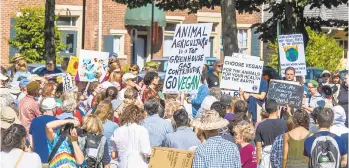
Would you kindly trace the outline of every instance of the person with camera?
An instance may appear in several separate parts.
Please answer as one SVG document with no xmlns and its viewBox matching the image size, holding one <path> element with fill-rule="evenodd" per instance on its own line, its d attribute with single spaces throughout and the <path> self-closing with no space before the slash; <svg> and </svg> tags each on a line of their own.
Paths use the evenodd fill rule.
<svg viewBox="0 0 349 168">
<path fill-rule="evenodd" d="M 52 121 L 46 124 L 46 135 L 48 139 L 49 157 L 48 159 L 49 167 L 52 168 L 64 166 L 72 168 L 76 168 L 84 162 L 84 154 L 80 149 L 78 144 L 78 140 L 77 127 L 79 127 L 80 123 L 79 121 L 74 119 L 68 118 L 63 118 L 65 119 Z"/>
</svg>

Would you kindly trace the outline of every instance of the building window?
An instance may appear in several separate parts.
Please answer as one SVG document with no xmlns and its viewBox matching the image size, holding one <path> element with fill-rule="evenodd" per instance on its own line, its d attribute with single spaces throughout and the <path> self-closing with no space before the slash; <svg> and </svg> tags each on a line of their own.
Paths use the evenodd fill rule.
<svg viewBox="0 0 349 168">
<path fill-rule="evenodd" d="M 347 56 L 348 52 L 348 41 L 346 40 L 337 40 L 337 41 L 340 47 L 341 46 L 342 47 L 344 51 L 343 52 L 343 58 L 347 58 L 348 54 Z"/>
<path fill-rule="evenodd" d="M 163 51 L 164 55 L 162 56 L 166 57 L 170 56 L 171 52 L 171 47 L 173 39 L 173 36 L 165 36 L 164 39 L 164 44 L 163 42 L 164 46 Z"/>
<path fill-rule="evenodd" d="M 65 47 L 60 53 L 61 56 L 76 56 L 77 38 L 77 31 L 69 30 L 60 30 L 61 34 L 61 40 L 65 45 Z"/>
<path fill-rule="evenodd" d="M 164 35 L 163 52 L 163 57 L 167 57 L 171 55 L 171 47 L 173 39 L 174 33 L 175 33 L 176 25 L 180 23 L 178 22 L 168 22 L 167 21 L 166 26 L 164 29 Z"/>
<path fill-rule="evenodd" d="M 120 53 L 120 49 L 121 47 L 120 46 L 121 42 L 120 44 L 121 40 L 121 36 L 114 36 L 113 48 L 113 52 L 118 54 L 118 55 L 122 54 Z"/>
<path fill-rule="evenodd" d="M 246 29 L 238 29 L 238 39 L 239 53 L 246 54 L 247 54 L 248 46 L 248 30 Z"/>
<path fill-rule="evenodd" d="M 176 25 L 179 23 L 172 23 L 170 22 L 166 24 L 165 31 L 173 31 L 174 32 L 176 28 Z"/>
<path fill-rule="evenodd" d="M 65 16 L 61 16 L 56 20 L 56 24 L 59 26 L 76 26 L 77 17 L 71 17 L 67 16 L 69 17 Z"/>
</svg>

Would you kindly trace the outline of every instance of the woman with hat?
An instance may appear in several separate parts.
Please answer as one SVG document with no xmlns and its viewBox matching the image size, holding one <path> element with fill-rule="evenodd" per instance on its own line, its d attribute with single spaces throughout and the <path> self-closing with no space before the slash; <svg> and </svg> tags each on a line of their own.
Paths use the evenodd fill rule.
<svg viewBox="0 0 349 168">
<path fill-rule="evenodd" d="M 26 78 L 27 78 L 32 74 L 28 71 L 27 70 L 27 62 L 23 59 L 22 59 L 18 61 L 17 62 L 15 66 L 16 70 L 17 70 L 13 77 L 12 83 L 13 82 L 17 82 L 17 83 L 23 79 Z"/>
<path fill-rule="evenodd" d="M 13 78 L 15 74 L 18 70 L 18 69 L 17 65 L 20 60 L 25 60 L 25 58 L 21 55 L 18 53 L 14 54 L 14 55 L 11 62 L 13 65 L 8 69 L 7 76 L 10 76 L 8 77 Z"/>
<path fill-rule="evenodd" d="M 196 119 L 192 121 L 191 125 L 203 131 L 206 139 L 206 142 L 202 144 L 197 147 L 195 153 L 194 152 L 193 168 L 202 168 L 223 167 L 227 167 L 234 168 L 241 167 L 241 164 L 238 146 L 229 141 L 223 139 L 219 134 L 219 129 L 228 125 L 229 123 L 227 120 L 219 116 L 218 112 L 214 110 L 208 110 L 203 113 L 201 117 Z"/>
</svg>

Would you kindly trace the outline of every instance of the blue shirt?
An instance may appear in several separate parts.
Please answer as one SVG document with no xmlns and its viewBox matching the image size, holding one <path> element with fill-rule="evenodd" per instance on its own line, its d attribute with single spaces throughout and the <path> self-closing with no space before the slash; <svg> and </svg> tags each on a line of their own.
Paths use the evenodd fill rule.
<svg viewBox="0 0 349 168">
<path fill-rule="evenodd" d="M 201 144 L 200 140 L 198 139 L 196 135 L 191 128 L 187 127 L 188 126 L 185 126 L 177 128 L 176 132 L 167 134 L 163 143 L 163 146 L 166 147 L 178 149 L 188 150 L 189 148 L 193 146 L 197 146 Z"/>
<path fill-rule="evenodd" d="M 200 108 L 202 103 L 205 98 L 205 97 L 209 95 L 209 89 L 206 85 L 202 84 L 199 88 L 196 97 L 191 100 L 192 108 L 192 113 L 194 118 L 196 116 L 198 111 Z"/>
<path fill-rule="evenodd" d="M 46 67 L 42 69 L 38 74 L 38 76 L 42 76 L 54 74 L 61 73 L 63 72 L 57 68 L 56 68 L 52 71 L 48 71 Z"/>
<path fill-rule="evenodd" d="M 277 136 L 274 141 L 272 145 L 272 148 L 270 156 L 271 167 L 274 168 L 281 168 L 282 166 L 283 149 L 284 145 L 284 134 L 280 134 L 282 135 Z"/>
<path fill-rule="evenodd" d="M 328 136 L 326 135 L 332 134 L 332 135 L 336 141 L 338 145 L 340 155 L 342 156 L 347 154 L 347 148 L 345 143 L 343 139 L 340 137 L 334 134 L 329 132 L 330 131 L 319 131 L 319 132 L 315 134 L 319 134 L 323 136 Z M 307 138 L 304 143 L 304 156 L 311 158 L 311 150 L 313 143 L 315 139 L 315 138 L 314 134 L 313 136 Z"/>
<path fill-rule="evenodd" d="M 213 137 L 209 137 L 206 142 L 198 146 L 199 147 L 195 150 L 193 163 L 192 168 L 241 168 L 240 154 L 239 151 L 238 146 L 233 143 L 223 139 L 221 136 L 215 136 Z"/>
<path fill-rule="evenodd" d="M 108 150 L 110 153 L 110 139 L 113 134 L 116 128 L 117 129 L 119 127 L 117 123 L 116 125 L 116 123 L 109 120 L 106 120 L 103 125 L 103 135 L 106 137 L 108 145 Z"/>
<path fill-rule="evenodd" d="M 170 122 L 169 122 L 164 119 L 160 118 L 158 114 L 154 114 L 149 116 L 145 119 L 142 121 L 141 125 L 145 127 L 148 131 L 149 134 L 151 147 L 161 146 L 165 138 L 165 135 L 168 133 L 173 133 L 173 128 Z"/>
<path fill-rule="evenodd" d="M 58 168 L 64 165 L 64 166 L 72 168 L 77 168 L 78 166 L 75 159 L 73 146 L 72 145 L 70 141 L 68 141 L 68 138 L 65 138 L 62 142 L 52 160 L 50 163 L 50 168 Z M 48 139 L 48 145 L 49 153 L 51 153 L 58 141 L 60 137 L 60 134 L 55 133 L 53 141 L 51 143 Z"/>
<path fill-rule="evenodd" d="M 42 163 L 47 163 L 49 155 L 47 142 L 48 140 L 46 134 L 46 124 L 52 121 L 57 120 L 55 117 L 47 115 L 42 115 L 44 116 L 40 116 L 33 119 L 31 124 L 30 127 L 29 132 L 32 136 L 34 145 L 34 152 L 38 154 L 40 156 Z"/>
<path fill-rule="evenodd" d="M 12 81 L 15 82 L 19 82 L 20 80 L 19 79 L 27 78 L 32 74 L 29 72 L 23 72 L 17 71 L 19 72 L 16 72 L 14 76 Z"/>
</svg>

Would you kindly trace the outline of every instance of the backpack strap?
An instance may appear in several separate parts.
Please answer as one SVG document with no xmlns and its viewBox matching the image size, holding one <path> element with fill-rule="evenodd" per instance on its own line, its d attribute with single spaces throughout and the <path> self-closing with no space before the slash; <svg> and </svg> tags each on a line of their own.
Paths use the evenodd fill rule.
<svg viewBox="0 0 349 168">
<path fill-rule="evenodd" d="M 50 163 L 54 156 L 58 150 L 58 149 L 62 143 L 65 138 L 66 138 L 68 131 L 69 130 L 66 130 L 62 131 L 62 132 L 59 138 L 59 139 L 51 152 L 48 159 L 48 163 Z"/>
</svg>

